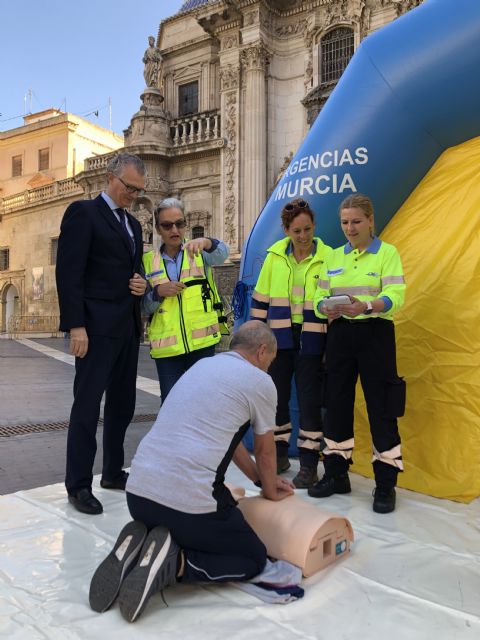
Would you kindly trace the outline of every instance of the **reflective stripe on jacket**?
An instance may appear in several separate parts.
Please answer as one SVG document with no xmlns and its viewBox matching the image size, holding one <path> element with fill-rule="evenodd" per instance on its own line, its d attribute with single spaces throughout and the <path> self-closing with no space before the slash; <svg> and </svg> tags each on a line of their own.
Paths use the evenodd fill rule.
<svg viewBox="0 0 480 640">
<path fill-rule="evenodd" d="M 266 321 L 276 336 L 278 349 L 289 349 L 294 347 L 291 318 L 292 308 L 296 314 L 302 313 L 303 317 L 301 340 L 301 351 L 305 354 L 320 354 L 324 352 L 327 327 L 326 321 L 318 319 L 315 315 L 313 307 L 313 299 L 317 286 L 320 270 L 326 257 L 332 250 L 319 239 L 315 237 L 316 249 L 311 261 L 305 273 L 304 288 L 293 287 L 293 268 L 286 253 L 291 239 L 287 237 L 273 244 L 268 250 L 267 256 L 261 270 L 252 298 L 250 318 Z"/>
<path fill-rule="evenodd" d="M 177 296 L 165 297 L 153 315 L 148 330 L 152 358 L 159 358 L 176 356 L 213 345 L 220 341 L 221 331 L 218 312 L 221 306 L 219 296 L 211 273 L 207 273 L 201 253 L 191 259 L 184 250 L 179 281 L 187 285 Z M 151 251 L 143 255 L 143 261 L 146 277 L 151 287 L 169 282 L 166 267 L 159 251 Z"/>
</svg>

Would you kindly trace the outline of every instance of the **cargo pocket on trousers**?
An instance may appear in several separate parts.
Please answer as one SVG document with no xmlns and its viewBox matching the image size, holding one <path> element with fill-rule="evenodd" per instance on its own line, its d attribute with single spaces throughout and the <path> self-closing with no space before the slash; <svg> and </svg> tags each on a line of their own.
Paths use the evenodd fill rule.
<svg viewBox="0 0 480 640">
<path fill-rule="evenodd" d="M 401 417 L 405 414 L 406 398 L 406 384 L 403 378 L 397 376 L 397 379 L 391 382 L 388 382 L 386 386 L 386 413 L 389 418 L 396 418 Z"/>
</svg>

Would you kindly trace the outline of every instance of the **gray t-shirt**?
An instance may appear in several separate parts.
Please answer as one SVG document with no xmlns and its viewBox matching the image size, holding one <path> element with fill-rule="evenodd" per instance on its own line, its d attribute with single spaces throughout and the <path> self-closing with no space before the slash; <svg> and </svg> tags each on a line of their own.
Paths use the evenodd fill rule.
<svg viewBox="0 0 480 640">
<path fill-rule="evenodd" d="M 215 487 L 222 484 L 224 472 L 234 450 L 226 457 L 234 439 L 239 440 L 241 427 L 250 421 L 256 434 L 263 434 L 274 428 L 277 399 L 276 389 L 270 376 L 250 363 L 238 353 L 231 351 L 200 360 L 186 372 L 172 389 L 161 408 L 156 421 L 147 435 L 142 439 L 132 462 L 126 491 L 183 512 L 195 514 L 217 511 L 218 497 Z"/>
</svg>

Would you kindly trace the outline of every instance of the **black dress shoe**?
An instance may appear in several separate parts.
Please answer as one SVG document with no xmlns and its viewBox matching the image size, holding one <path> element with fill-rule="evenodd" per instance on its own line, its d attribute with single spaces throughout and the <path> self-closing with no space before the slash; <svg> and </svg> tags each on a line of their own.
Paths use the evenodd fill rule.
<svg viewBox="0 0 480 640">
<path fill-rule="evenodd" d="M 374 500 L 373 503 L 373 508 L 374 512 L 381 513 L 385 514 L 394 511 L 395 507 L 396 499 L 396 495 L 395 488 L 388 488 L 377 486 L 373 493 Z"/>
<path fill-rule="evenodd" d="M 324 475 L 320 481 L 308 488 L 308 495 L 313 497 L 320 498 L 328 497 L 336 493 L 339 494 L 346 494 L 351 492 L 351 487 L 348 473 L 336 477 Z"/>
<path fill-rule="evenodd" d="M 108 489 L 125 490 L 126 484 L 129 474 L 122 470 L 121 474 L 112 480 L 102 479 L 100 481 L 101 488 Z"/>
<path fill-rule="evenodd" d="M 78 491 L 68 495 L 68 501 L 80 512 L 91 515 L 101 514 L 103 511 L 102 505 L 98 499 L 93 496 L 91 489 L 87 488 L 83 488 Z"/>
</svg>

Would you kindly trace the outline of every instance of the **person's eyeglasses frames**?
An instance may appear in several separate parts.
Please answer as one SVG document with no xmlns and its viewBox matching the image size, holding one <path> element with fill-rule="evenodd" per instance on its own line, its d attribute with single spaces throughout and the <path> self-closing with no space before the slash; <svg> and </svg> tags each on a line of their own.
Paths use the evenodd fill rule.
<svg viewBox="0 0 480 640">
<path fill-rule="evenodd" d="M 309 207 L 308 203 L 303 200 L 298 201 L 300 202 L 294 203 L 289 203 L 284 206 L 284 210 L 287 211 L 292 211 L 297 210 L 308 209 Z"/>
<path fill-rule="evenodd" d="M 131 194 L 135 194 L 135 193 L 139 196 L 143 196 L 145 193 L 145 189 L 136 187 L 136 186 L 128 184 L 122 179 L 118 176 L 115 176 L 124 186 L 127 192 Z"/>
<path fill-rule="evenodd" d="M 174 222 L 160 222 L 159 225 L 163 230 L 167 231 L 171 230 L 174 226 L 178 229 L 182 229 L 186 227 L 186 223 L 187 224 L 185 220 L 178 220 Z"/>
</svg>

